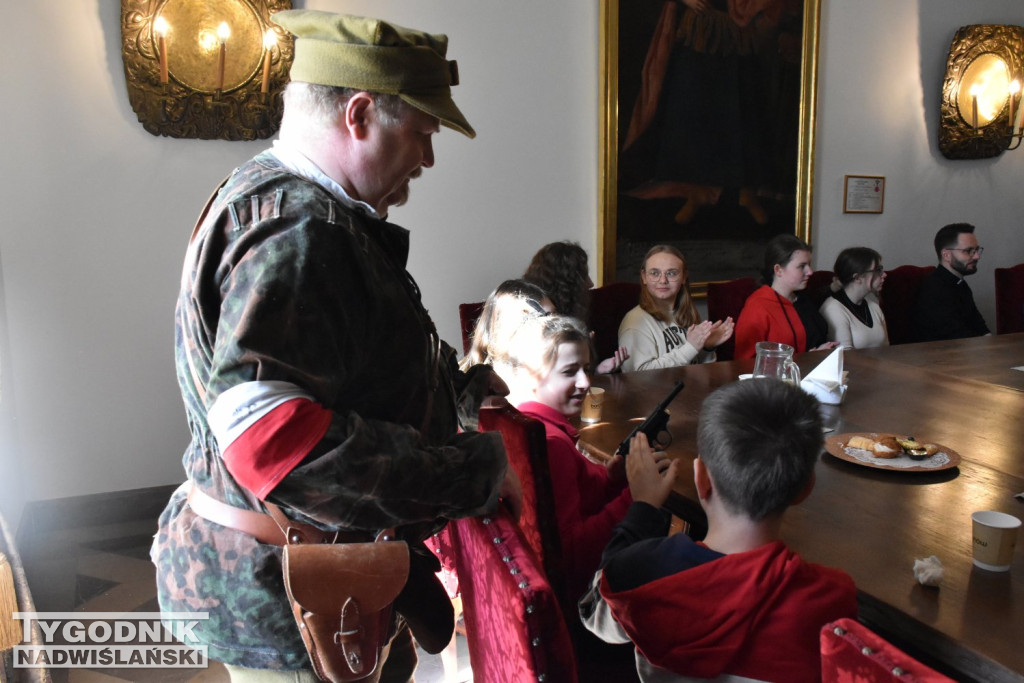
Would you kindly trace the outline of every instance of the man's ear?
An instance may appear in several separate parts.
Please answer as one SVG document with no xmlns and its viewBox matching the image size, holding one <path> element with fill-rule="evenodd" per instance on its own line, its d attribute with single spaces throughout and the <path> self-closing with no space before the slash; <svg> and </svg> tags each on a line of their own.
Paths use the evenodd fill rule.
<svg viewBox="0 0 1024 683">
<path fill-rule="evenodd" d="M 816 474 L 812 471 L 809 479 L 806 485 L 790 504 L 795 506 L 801 503 L 809 496 L 813 489 L 816 481 Z"/>
<path fill-rule="evenodd" d="M 367 137 L 374 103 L 373 97 L 368 92 L 359 92 L 352 96 L 345 105 L 343 115 L 345 128 L 353 139 L 362 140 Z"/>
<path fill-rule="evenodd" d="M 696 490 L 698 497 L 701 501 L 707 500 L 711 495 L 714 487 L 711 477 L 706 467 L 698 455 L 693 464 L 694 470 L 694 481 Z"/>
</svg>

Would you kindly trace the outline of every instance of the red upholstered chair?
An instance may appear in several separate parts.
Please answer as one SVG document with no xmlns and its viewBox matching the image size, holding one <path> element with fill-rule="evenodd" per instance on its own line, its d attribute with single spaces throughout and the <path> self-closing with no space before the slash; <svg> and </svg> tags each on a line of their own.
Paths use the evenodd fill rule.
<svg viewBox="0 0 1024 683">
<path fill-rule="evenodd" d="M 758 287 L 757 282 L 752 278 L 748 277 L 724 282 L 712 282 L 707 285 L 707 302 L 708 320 L 714 321 L 721 320 L 731 316 L 733 320 L 737 320 L 746 300 Z M 718 361 L 733 360 L 735 336 L 726 342 L 719 346 L 716 352 Z"/>
<path fill-rule="evenodd" d="M 468 353 L 471 345 L 473 331 L 484 307 L 484 302 L 475 302 L 473 303 L 463 303 L 459 305 L 459 312 L 463 349 L 464 354 Z"/>
<path fill-rule="evenodd" d="M 638 305 L 642 285 L 634 282 L 614 282 L 591 290 L 589 316 L 586 322 L 589 329 L 593 331 L 595 349 L 597 357 L 591 361 L 594 365 L 612 356 L 618 346 L 618 331 L 620 323 L 627 312 Z"/>
<path fill-rule="evenodd" d="M 894 681 L 928 683 L 952 683 L 952 680 L 917 661 L 855 620 L 841 619 L 823 626 L 820 637 L 823 683 L 852 683 Z"/>
<path fill-rule="evenodd" d="M 497 408 L 485 408 L 479 411 L 479 431 L 497 431 L 501 433 L 510 465 L 519 477 L 523 491 L 523 509 L 519 524 L 526 542 L 541 564 L 557 595 L 564 595 L 564 569 L 561 556 L 561 545 L 547 460 L 546 437 L 543 424 L 535 419 L 524 415 L 510 405 Z"/>
<path fill-rule="evenodd" d="M 568 634 L 576 653 L 580 679 L 592 683 L 628 683 L 638 680 L 632 646 L 625 645 L 609 645 L 600 641 L 583 627 L 578 617 L 575 604 L 570 604 L 566 595 L 560 538 L 548 465 L 545 430 L 542 423 L 521 413 L 509 405 L 498 408 L 485 408 L 479 412 L 479 430 L 484 431 L 499 431 L 502 435 L 510 464 L 520 478 L 523 490 L 523 511 L 518 524 L 523 541 L 538 560 L 565 617 Z M 463 598 L 463 610 L 468 613 L 465 570 L 459 568 L 458 572 Z M 532 679 L 508 677 L 507 682 Z M 547 681 L 570 680 L 548 676 Z"/>
<path fill-rule="evenodd" d="M 880 297 L 880 306 L 885 318 L 890 344 L 901 344 L 916 341 L 916 335 L 913 328 L 912 313 L 917 293 L 924 278 L 933 270 L 935 266 L 925 266 L 903 265 L 886 272 L 886 278 Z"/>
<path fill-rule="evenodd" d="M 1024 263 L 1008 268 L 995 268 L 995 277 L 996 316 L 997 320 L 996 329 L 997 334 L 1005 334 L 1017 332 L 1024 332 Z"/>
<path fill-rule="evenodd" d="M 515 681 L 544 681 L 573 683 L 577 681 L 575 653 L 558 600 L 541 567 L 520 529 L 503 509 L 498 514 L 487 517 L 460 519 L 449 524 L 461 586 L 466 636 L 475 683 L 507 683 Z"/>
<path fill-rule="evenodd" d="M 819 307 L 831 294 L 831 284 L 835 276 L 832 271 L 819 270 L 813 272 L 804 291 L 815 303 Z"/>
</svg>

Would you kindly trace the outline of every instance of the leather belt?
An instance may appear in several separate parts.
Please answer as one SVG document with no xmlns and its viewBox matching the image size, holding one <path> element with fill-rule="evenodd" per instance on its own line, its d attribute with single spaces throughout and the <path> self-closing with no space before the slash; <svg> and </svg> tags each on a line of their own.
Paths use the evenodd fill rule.
<svg viewBox="0 0 1024 683">
<path fill-rule="evenodd" d="M 194 484 L 189 487 L 187 502 L 195 514 L 207 520 L 252 536 L 262 543 L 281 546 L 291 543 L 309 543 L 314 544 L 344 542 L 362 542 L 373 539 L 373 534 L 357 532 L 323 531 L 311 525 L 288 519 L 275 504 L 265 503 L 269 513 L 264 513 L 238 508 L 219 501 L 199 489 Z"/>
</svg>

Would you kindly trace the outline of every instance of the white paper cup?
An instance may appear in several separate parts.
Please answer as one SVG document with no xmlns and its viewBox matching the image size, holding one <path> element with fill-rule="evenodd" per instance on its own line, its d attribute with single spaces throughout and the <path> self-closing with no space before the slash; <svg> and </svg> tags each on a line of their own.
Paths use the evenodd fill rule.
<svg viewBox="0 0 1024 683">
<path fill-rule="evenodd" d="M 1011 566 L 1018 530 L 1022 523 L 1021 520 L 1011 515 L 995 511 L 979 511 L 972 514 L 973 563 L 980 568 L 992 571 L 1008 571 Z"/>
<path fill-rule="evenodd" d="M 601 420 L 602 407 L 605 397 L 605 389 L 598 387 L 591 387 L 583 402 L 581 417 L 582 421 L 588 423 L 595 423 Z"/>
</svg>

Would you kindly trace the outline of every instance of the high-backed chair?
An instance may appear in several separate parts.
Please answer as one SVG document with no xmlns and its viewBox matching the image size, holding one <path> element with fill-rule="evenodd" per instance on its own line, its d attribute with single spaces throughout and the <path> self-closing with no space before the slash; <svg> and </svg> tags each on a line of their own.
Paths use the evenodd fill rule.
<svg viewBox="0 0 1024 683">
<path fill-rule="evenodd" d="M 555 681 L 573 683 L 577 681 L 575 653 L 558 600 L 538 560 L 520 529 L 503 509 L 489 517 L 460 519 L 449 524 L 462 593 L 463 613 L 474 683 L 507 683 L 513 681 Z"/>
<path fill-rule="evenodd" d="M 885 318 L 890 344 L 901 344 L 916 341 L 917 337 L 913 327 L 913 309 L 918 291 L 923 280 L 935 267 L 927 266 L 902 265 L 892 270 L 886 271 L 886 279 L 880 297 L 880 306 Z"/>
<path fill-rule="evenodd" d="M 523 510 L 519 523 L 527 543 L 539 560 L 550 582 L 558 595 L 564 595 L 565 573 L 561 556 L 561 544 L 547 459 L 546 436 L 543 424 L 535 419 L 524 415 L 514 408 L 507 406 L 480 409 L 479 414 L 479 431 L 497 431 L 501 433 L 510 465 L 519 477 L 523 491 Z"/>
<path fill-rule="evenodd" d="M 509 405 L 498 408 L 485 408 L 479 412 L 479 430 L 484 431 L 499 431 L 502 435 L 510 464 L 520 478 L 523 491 L 523 511 L 518 524 L 523 540 L 537 558 L 565 616 L 568 633 L 576 652 L 580 678 L 591 683 L 629 683 L 637 680 L 635 663 L 631 646 L 612 646 L 600 641 L 583 627 L 578 617 L 576 606 L 567 595 L 561 546 L 547 457 L 545 430 L 540 422 L 524 415 Z M 463 609 L 468 612 L 464 570 L 458 569 L 463 595 Z M 508 681 L 529 680 L 508 677 Z M 548 681 L 564 679 L 547 677 Z"/>
<path fill-rule="evenodd" d="M 707 285 L 707 302 L 708 320 L 715 321 L 722 320 L 731 316 L 736 322 L 747 298 L 758 288 L 757 282 L 753 278 L 747 277 L 723 282 L 712 282 Z M 731 337 L 728 341 L 719 346 L 716 352 L 718 361 L 732 360 L 734 355 L 735 337 Z"/>
<path fill-rule="evenodd" d="M 464 354 L 468 353 L 471 345 L 473 331 L 484 307 L 484 302 L 459 303 L 459 311 L 460 323 Z"/>
<path fill-rule="evenodd" d="M 995 268 L 996 330 L 997 334 L 1005 334 L 1017 332 L 1024 332 L 1024 264 L 1019 264 L 1010 268 Z"/>
<path fill-rule="evenodd" d="M 815 303 L 819 307 L 831 294 L 831 284 L 835 276 L 832 271 L 819 270 L 813 272 L 804 291 Z"/>
<path fill-rule="evenodd" d="M 912 681 L 922 683 L 953 683 L 951 679 L 937 672 L 911 657 L 854 619 L 841 619 L 825 625 L 820 634 L 822 675 L 822 683 L 858 683 L 864 681 L 876 683 L 887 681 Z"/>
<path fill-rule="evenodd" d="M 589 315 L 586 323 L 594 335 L 594 344 L 597 357 L 591 361 L 595 365 L 599 362 L 612 356 L 618 346 L 618 331 L 620 323 L 627 312 L 638 305 L 641 288 L 640 283 L 630 282 L 614 282 L 591 290 Z"/>
</svg>

